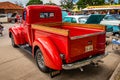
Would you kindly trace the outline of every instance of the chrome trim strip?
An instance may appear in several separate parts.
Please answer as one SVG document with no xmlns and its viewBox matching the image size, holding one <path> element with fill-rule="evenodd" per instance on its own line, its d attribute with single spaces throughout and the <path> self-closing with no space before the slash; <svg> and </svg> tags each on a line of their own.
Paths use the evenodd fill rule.
<svg viewBox="0 0 120 80">
<path fill-rule="evenodd" d="M 69 38 L 72 40 L 73 40 L 86 37 L 93 36 L 101 34 L 105 34 L 107 32 L 96 32 L 98 33 L 86 34 L 88 35 L 76 36 Z"/>
<path fill-rule="evenodd" d="M 86 65 L 90 64 L 92 62 L 96 62 L 108 55 L 108 53 L 105 53 L 105 54 L 97 56 L 98 57 L 95 57 L 82 61 L 69 64 L 63 64 L 62 67 L 63 69 L 67 70 L 79 68 Z"/>
</svg>

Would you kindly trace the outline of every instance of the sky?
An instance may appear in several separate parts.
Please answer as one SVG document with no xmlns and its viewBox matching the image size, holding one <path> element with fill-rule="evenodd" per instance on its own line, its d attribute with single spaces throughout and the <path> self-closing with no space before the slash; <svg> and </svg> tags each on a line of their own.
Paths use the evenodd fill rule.
<svg viewBox="0 0 120 80">
<path fill-rule="evenodd" d="M 0 2 L 9 1 L 9 2 L 13 2 L 13 3 L 17 1 L 18 2 L 23 2 L 21 3 L 25 6 L 28 2 L 30 0 L 0 0 Z M 54 4 L 55 2 L 55 4 L 60 5 L 60 0 L 51 0 Z M 44 4 L 45 3 L 48 3 L 50 0 L 42 0 Z M 113 0 L 117 3 L 119 1 L 117 0 Z M 73 0 L 75 2 L 79 0 Z M 109 0 L 104 0 L 107 2 Z"/>
<path fill-rule="evenodd" d="M 58 5 L 60 5 L 60 0 L 52 0 L 50 1 Z M 42 3 L 48 3 L 50 0 L 40 0 L 44 2 Z"/>
<path fill-rule="evenodd" d="M 21 2 L 25 5 L 24 6 L 28 3 L 29 0 L 0 0 L 0 2 L 9 1 L 9 2 L 13 2 L 13 3 L 17 1 L 20 2 Z M 51 0 L 52 2 L 58 5 L 60 5 L 60 0 Z M 44 2 L 42 3 L 48 3 L 50 1 L 48 0 L 40 0 Z"/>
<path fill-rule="evenodd" d="M 30 0 L 0 0 L 0 2 L 8 1 L 11 2 L 15 3 L 16 1 L 19 2 L 23 2 L 21 3 L 25 6 L 28 2 Z"/>
<path fill-rule="evenodd" d="M 118 0 L 114 0 L 114 2 L 118 3 Z M 108 2 L 110 0 L 105 0 L 105 2 Z"/>
</svg>

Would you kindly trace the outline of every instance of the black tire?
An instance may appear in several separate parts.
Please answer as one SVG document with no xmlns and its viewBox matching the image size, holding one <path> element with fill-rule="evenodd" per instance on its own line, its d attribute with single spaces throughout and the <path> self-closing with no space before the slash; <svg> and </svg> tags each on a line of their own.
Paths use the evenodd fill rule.
<svg viewBox="0 0 120 80">
<path fill-rule="evenodd" d="M 38 67 L 42 72 L 47 73 L 49 72 L 49 69 L 46 65 L 45 67 L 44 60 L 41 50 L 40 52 L 40 50 L 39 48 L 36 52 L 36 53 L 35 57 L 36 61 Z"/>
<path fill-rule="evenodd" d="M 15 43 L 13 35 L 11 35 L 11 42 L 13 47 L 16 48 L 18 47 Z"/>
<path fill-rule="evenodd" d="M 120 35 L 120 34 L 115 34 L 115 37 L 119 37 Z"/>
<path fill-rule="evenodd" d="M 113 36 L 118 37 L 120 36 L 120 33 L 119 32 L 115 32 L 114 34 L 113 32 Z"/>
</svg>

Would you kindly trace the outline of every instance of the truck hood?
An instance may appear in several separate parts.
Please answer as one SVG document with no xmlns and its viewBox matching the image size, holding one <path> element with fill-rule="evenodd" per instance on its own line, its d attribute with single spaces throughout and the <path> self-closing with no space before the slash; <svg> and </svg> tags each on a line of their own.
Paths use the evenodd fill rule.
<svg viewBox="0 0 120 80">
<path fill-rule="evenodd" d="M 99 14 L 93 14 L 91 15 L 90 15 L 86 22 L 86 24 L 100 24 L 101 20 L 104 20 L 102 19 L 106 16 L 105 15 Z"/>
</svg>

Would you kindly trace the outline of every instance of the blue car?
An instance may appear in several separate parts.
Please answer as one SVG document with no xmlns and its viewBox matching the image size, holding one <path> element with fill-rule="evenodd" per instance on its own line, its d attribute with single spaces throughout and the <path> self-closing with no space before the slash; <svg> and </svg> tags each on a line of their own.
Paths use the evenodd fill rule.
<svg viewBox="0 0 120 80">
<path fill-rule="evenodd" d="M 63 9 L 62 14 L 62 19 L 64 19 L 64 17 L 68 15 L 67 11 L 64 11 Z"/>
</svg>

